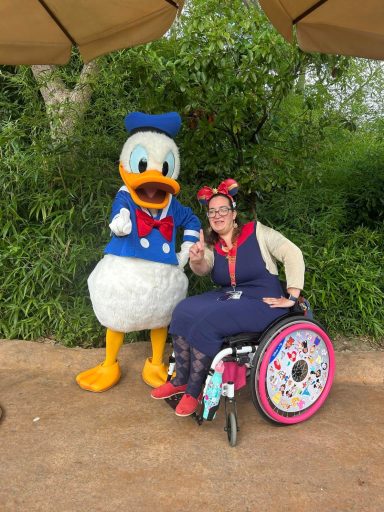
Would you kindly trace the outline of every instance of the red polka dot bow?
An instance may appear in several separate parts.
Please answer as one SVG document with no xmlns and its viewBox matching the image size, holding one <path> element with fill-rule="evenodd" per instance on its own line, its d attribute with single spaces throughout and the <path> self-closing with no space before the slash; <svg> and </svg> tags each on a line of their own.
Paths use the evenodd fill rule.
<svg viewBox="0 0 384 512">
<path fill-rule="evenodd" d="M 233 179 L 229 178 L 220 183 L 220 185 L 216 188 L 212 188 L 208 186 L 205 186 L 200 189 L 197 194 L 197 199 L 201 204 L 206 205 L 213 196 L 217 194 L 222 194 L 230 198 L 234 204 L 233 196 L 237 194 L 239 186 L 237 182 Z"/>
</svg>

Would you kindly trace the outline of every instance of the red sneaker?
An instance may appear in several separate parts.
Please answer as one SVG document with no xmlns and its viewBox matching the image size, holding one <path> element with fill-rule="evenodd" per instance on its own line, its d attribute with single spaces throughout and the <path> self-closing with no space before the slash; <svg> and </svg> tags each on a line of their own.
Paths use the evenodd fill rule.
<svg viewBox="0 0 384 512">
<path fill-rule="evenodd" d="M 177 394 L 184 393 L 186 389 L 187 385 L 186 384 L 178 386 L 174 386 L 171 381 L 169 381 L 157 388 L 152 390 L 151 395 L 152 398 L 157 399 L 165 399 Z"/>
<path fill-rule="evenodd" d="M 198 406 L 199 400 L 196 398 L 188 394 L 184 394 L 180 401 L 175 409 L 175 414 L 182 417 L 184 416 L 188 416 L 194 413 L 196 410 Z"/>
</svg>

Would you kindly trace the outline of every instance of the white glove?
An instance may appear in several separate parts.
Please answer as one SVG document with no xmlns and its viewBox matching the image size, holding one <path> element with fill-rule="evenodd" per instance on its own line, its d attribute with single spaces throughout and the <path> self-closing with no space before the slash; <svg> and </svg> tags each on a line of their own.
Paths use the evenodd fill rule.
<svg viewBox="0 0 384 512">
<path fill-rule="evenodd" d="M 132 223 L 130 219 L 130 212 L 127 208 L 122 208 L 119 213 L 115 216 L 109 226 L 112 232 L 117 236 L 124 236 L 130 234 L 132 229 Z"/>
<path fill-rule="evenodd" d="M 189 251 L 190 247 L 194 244 L 192 243 L 194 242 L 186 241 L 181 244 L 181 248 L 179 253 L 176 254 L 179 263 L 178 267 L 182 270 L 183 270 L 188 261 L 189 257 Z"/>
</svg>

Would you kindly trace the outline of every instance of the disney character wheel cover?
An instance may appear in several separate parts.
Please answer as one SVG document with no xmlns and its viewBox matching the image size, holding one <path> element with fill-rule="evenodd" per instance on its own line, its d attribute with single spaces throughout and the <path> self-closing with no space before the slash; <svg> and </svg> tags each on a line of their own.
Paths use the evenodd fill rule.
<svg viewBox="0 0 384 512">
<path fill-rule="evenodd" d="M 300 421 L 304 420 L 318 410 L 324 401 L 331 387 L 334 371 L 334 355 L 331 343 L 325 332 L 316 325 L 302 323 L 287 328 L 272 342 L 266 351 L 260 368 L 259 389 L 262 408 L 271 418 L 281 422 L 291 423 L 296 421 L 294 416 L 301 416 Z"/>
</svg>

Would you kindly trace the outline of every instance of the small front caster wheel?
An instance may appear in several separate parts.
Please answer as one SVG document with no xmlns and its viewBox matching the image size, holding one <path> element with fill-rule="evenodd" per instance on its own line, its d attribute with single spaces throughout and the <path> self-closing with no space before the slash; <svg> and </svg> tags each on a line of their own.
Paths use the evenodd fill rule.
<svg viewBox="0 0 384 512">
<path fill-rule="evenodd" d="M 226 423 L 226 429 L 229 444 L 233 447 L 236 445 L 237 439 L 237 424 L 236 417 L 234 412 L 229 412 L 227 416 Z"/>
</svg>

